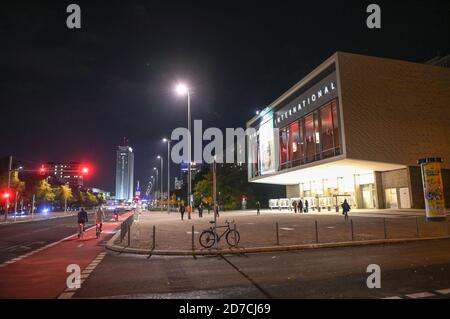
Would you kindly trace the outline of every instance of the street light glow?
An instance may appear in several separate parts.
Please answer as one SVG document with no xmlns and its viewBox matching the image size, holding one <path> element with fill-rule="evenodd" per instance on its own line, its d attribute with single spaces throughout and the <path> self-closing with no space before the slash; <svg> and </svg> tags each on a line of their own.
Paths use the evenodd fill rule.
<svg viewBox="0 0 450 319">
<path fill-rule="evenodd" d="M 158 154 L 157 159 L 160 159 L 162 157 L 159 155 Z"/>
<path fill-rule="evenodd" d="M 163 138 L 162 140 L 163 142 L 167 142 L 168 141 L 167 138 Z"/>
<path fill-rule="evenodd" d="M 184 95 L 188 93 L 188 87 L 184 84 L 178 84 L 176 87 L 176 92 L 180 95 Z"/>
</svg>

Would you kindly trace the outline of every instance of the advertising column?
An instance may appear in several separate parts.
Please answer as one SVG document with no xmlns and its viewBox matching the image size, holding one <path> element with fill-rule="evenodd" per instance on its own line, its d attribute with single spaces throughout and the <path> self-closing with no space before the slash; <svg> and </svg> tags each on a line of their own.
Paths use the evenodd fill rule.
<svg viewBox="0 0 450 319">
<path fill-rule="evenodd" d="M 421 167 L 426 213 L 427 220 L 440 220 L 446 218 L 443 185 L 441 171 L 441 158 L 426 158 L 418 160 L 418 164 L 422 166 Z"/>
</svg>

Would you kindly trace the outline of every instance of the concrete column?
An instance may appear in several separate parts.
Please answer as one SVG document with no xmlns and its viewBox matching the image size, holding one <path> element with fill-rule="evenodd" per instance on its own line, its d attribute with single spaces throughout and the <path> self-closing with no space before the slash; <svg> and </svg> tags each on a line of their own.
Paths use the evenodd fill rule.
<svg viewBox="0 0 450 319">
<path fill-rule="evenodd" d="M 376 208 L 381 209 L 386 208 L 385 204 L 384 193 L 383 185 L 382 180 L 382 176 L 381 172 L 374 171 L 375 193 L 375 198 Z"/>
<path fill-rule="evenodd" d="M 355 199 L 357 206 L 357 208 L 362 208 L 363 204 L 363 202 L 361 190 L 359 178 L 359 176 L 358 174 L 354 174 L 353 176 L 354 180 L 354 193 Z"/>
</svg>

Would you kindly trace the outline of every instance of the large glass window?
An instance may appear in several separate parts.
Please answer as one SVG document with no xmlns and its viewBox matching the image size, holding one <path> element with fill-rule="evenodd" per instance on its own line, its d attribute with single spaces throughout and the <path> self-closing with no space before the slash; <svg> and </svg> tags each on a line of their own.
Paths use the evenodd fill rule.
<svg viewBox="0 0 450 319">
<path fill-rule="evenodd" d="M 340 140 L 337 109 L 336 101 L 332 101 L 315 111 L 279 130 L 279 147 L 280 169 L 295 166 L 338 155 L 340 154 Z"/>
<path fill-rule="evenodd" d="M 321 133 L 322 153 L 322 157 L 329 157 L 334 155 L 333 127 L 332 111 L 331 104 L 328 104 L 321 108 L 320 112 L 321 122 Z"/>
<path fill-rule="evenodd" d="M 313 114 L 311 114 L 305 117 L 305 146 L 306 152 L 305 156 L 306 162 L 309 162 L 314 161 L 315 151 L 315 140 L 314 123 Z"/>
<path fill-rule="evenodd" d="M 288 160 L 288 149 L 289 149 L 288 145 L 288 141 L 289 129 L 288 128 L 284 128 L 280 130 L 280 164 L 285 164 Z"/>
<path fill-rule="evenodd" d="M 300 150 L 299 148 L 300 144 L 299 133 L 299 129 L 298 122 L 296 121 L 290 125 L 290 153 L 290 161 L 293 161 L 297 162 L 300 158 Z"/>
<path fill-rule="evenodd" d="M 330 104 L 332 104 L 332 108 L 333 126 L 334 146 L 336 151 L 336 155 L 339 154 L 340 154 L 340 138 L 339 125 L 337 108 L 336 101 L 334 101 Z"/>
</svg>

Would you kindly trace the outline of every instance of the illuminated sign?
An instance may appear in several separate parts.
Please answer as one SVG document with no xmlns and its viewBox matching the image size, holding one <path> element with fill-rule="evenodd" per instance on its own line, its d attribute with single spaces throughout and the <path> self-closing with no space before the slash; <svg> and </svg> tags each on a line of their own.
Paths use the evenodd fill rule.
<svg viewBox="0 0 450 319">
<path fill-rule="evenodd" d="M 302 93 L 284 106 L 274 114 L 274 123 L 276 127 L 283 127 L 289 124 L 293 121 L 305 115 L 318 108 L 337 96 L 337 91 L 336 76 L 335 72 L 333 72 Z"/>
</svg>

